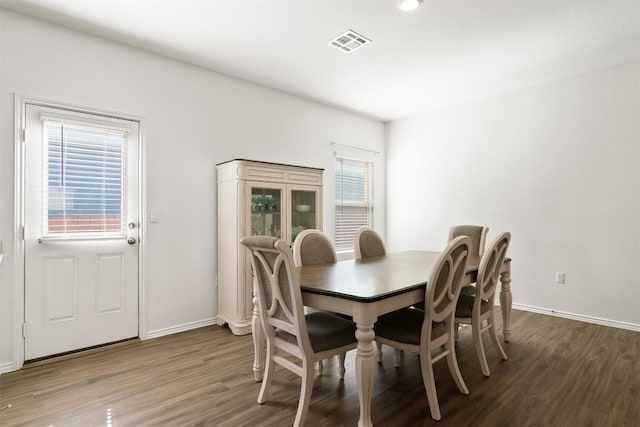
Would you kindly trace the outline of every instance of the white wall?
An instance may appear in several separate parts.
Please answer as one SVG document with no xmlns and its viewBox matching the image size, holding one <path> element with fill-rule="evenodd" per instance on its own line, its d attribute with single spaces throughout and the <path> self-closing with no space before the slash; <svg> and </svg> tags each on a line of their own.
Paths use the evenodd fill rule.
<svg viewBox="0 0 640 427">
<path fill-rule="evenodd" d="M 0 370 L 11 369 L 16 319 L 14 305 L 15 287 L 22 283 L 15 270 L 13 205 L 14 183 L 14 92 L 27 95 L 143 116 L 147 161 L 146 183 L 148 207 L 159 211 L 160 222 L 147 225 L 148 282 L 147 286 L 147 333 L 154 334 L 194 323 L 211 321 L 218 312 L 214 284 L 216 273 L 216 164 L 236 157 L 325 168 L 325 230 L 333 232 L 333 152 L 330 140 L 383 152 L 384 148 L 384 126 L 380 122 L 307 101 L 162 57 L 90 36 L 0 9 L 0 209 L 0 240 L 4 241 L 5 257 L 0 269 Z M 384 231 L 384 152 L 377 156 L 376 227 Z"/>
<path fill-rule="evenodd" d="M 440 250 L 446 243 L 448 228 L 454 224 L 483 224 L 490 227 L 489 241 L 500 231 L 507 230 L 512 232 L 510 255 L 513 259 L 513 302 L 536 309 L 551 310 L 618 323 L 625 328 L 640 329 L 640 86 L 640 61 L 634 61 L 395 122 L 387 125 L 387 204 L 387 237 L 390 250 L 417 248 Z M 555 272 L 566 272 L 566 285 L 554 284 Z"/>
</svg>

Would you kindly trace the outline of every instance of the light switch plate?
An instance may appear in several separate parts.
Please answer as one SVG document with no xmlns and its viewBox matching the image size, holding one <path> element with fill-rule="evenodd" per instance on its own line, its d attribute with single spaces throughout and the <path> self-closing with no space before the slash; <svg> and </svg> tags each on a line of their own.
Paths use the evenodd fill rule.
<svg viewBox="0 0 640 427">
<path fill-rule="evenodd" d="M 155 223 L 159 222 L 159 220 L 158 211 L 155 209 L 150 209 L 149 212 L 149 222 L 151 223 Z"/>
</svg>

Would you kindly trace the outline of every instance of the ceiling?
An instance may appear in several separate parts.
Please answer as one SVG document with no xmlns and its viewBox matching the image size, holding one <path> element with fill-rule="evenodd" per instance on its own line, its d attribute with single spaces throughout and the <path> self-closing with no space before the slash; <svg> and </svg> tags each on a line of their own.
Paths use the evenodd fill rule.
<svg viewBox="0 0 640 427">
<path fill-rule="evenodd" d="M 401 12 L 396 6 L 396 0 L 0 0 L 0 6 L 174 58 L 218 72 L 385 121 L 398 119 L 613 64 L 640 58 L 640 0 L 426 0 L 413 13 Z M 343 53 L 328 43 L 346 30 L 353 30 L 370 39 L 370 43 L 350 53 Z"/>
</svg>

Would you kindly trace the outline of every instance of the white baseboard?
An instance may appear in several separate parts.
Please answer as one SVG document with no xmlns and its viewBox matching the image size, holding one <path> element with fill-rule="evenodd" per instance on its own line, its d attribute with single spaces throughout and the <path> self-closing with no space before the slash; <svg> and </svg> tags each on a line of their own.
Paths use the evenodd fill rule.
<svg viewBox="0 0 640 427">
<path fill-rule="evenodd" d="M 172 326 L 170 327 L 147 332 L 145 339 L 151 339 L 186 331 L 202 327 L 209 326 L 216 324 L 216 318 L 203 319 L 199 321 L 187 323 L 185 324 Z"/>
<path fill-rule="evenodd" d="M 0 374 L 9 372 L 13 371 L 13 363 L 11 362 L 0 363 Z"/>
<path fill-rule="evenodd" d="M 611 327 L 640 332 L 640 325 L 631 323 L 617 321 L 595 317 L 559 311 L 552 309 L 513 303 L 512 308 L 536 313 L 554 316 L 574 320 L 590 323 Z"/>
</svg>

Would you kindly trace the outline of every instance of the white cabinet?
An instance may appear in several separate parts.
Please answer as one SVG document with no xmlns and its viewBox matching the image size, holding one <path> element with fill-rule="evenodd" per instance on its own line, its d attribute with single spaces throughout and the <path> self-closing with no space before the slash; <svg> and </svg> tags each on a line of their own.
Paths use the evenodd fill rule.
<svg viewBox="0 0 640 427">
<path fill-rule="evenodd" d="M 218 305 L 217 324 L 222 325 L 227 323 L 234 334 L 241 335 L 251 333 L 253 284 L 250 261 L 245 248 L 239 242 L 242 237 L 250 235 L 263 235 L 280 237 L 291 244 L 300 231 L 310 228 L 322 229 L 322 191 L 323 169 L 244 160 L 233 160 L 217 165 L 218 252 Z"/>
</svg>

